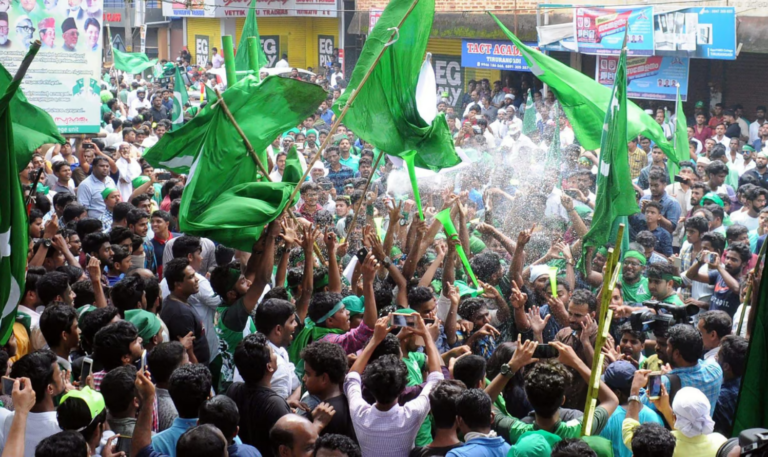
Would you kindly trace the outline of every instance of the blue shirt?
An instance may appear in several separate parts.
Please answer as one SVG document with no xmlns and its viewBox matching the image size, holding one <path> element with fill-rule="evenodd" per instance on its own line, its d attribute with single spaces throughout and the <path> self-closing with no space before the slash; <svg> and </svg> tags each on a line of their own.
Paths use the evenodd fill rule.
<svg viewBox="0 0 768 457">
<path fill-rule="evenodd" d="M 552 315 L 547 323 L 544 328 L 542 334 L 544 344 L 548 344 L 550 342 L 555 340 L 555 337 L 558 331 L 559 332 L 561 328 L 556 319 L 554 315 Z M 547 315 L 551 314 L 550 308 L 548 304 L 546 304 L 540 307 L 540 315 L 543 320 Z"/>
<path fill-rule="evenodd" d="M 106 210 L 106 206 L 103 198 L 101 194 L 106 188 L 117 188 L 113 179 L 107 176 L 103 182 L 98 180 L 95 176 L 91 175 L 82 181 L 78 187 L 77 196 L 78 203 L 86 207 L 89 218 L 99 219 Z"/>
<path fill-rule="evenodd" d="M 688 387 L 693 387 L 699 389 L 707 397 L 711 404 L 710 415 L 713 415 L 720 393 L 723 376 L 722 368 L 714 361 L 705 361 L 699 360 L 695 366 L 682 368 L 676 368 L 668 373 L 679 376 L 681 388 Z M 646 393 L 642 393 L 641 402 L 655 410 Z M 667 375 L 662 375 L 662 381 L 668 392 L 671 390 L 671 384 Z"/>
<path fill-rule="evenodd" d="M 330 109 L 328 109 L 320 115 L 321 119 L 329 126 L 331 126 L 333 119 L 334 112 Z"/>
<path fill-rule="evenodd" d="M 623 406 L 619 406 L 610 417 L 606 425 L 598 435 L 605 438 L 611 442 L 615 457 L 630 457 L 634 454 L 624 443 L 622 437 L 622 423 L 626 416 L 626 411 Z M 654 422 L 664 426 L 663 422 L 657 413 L 647 407 L 643 406 L 639 414 L 639 421 L 641 424 Z"/>
<path fill-rule="evenodd" d="M 665 229 L 657 226 L 657 228 L 651 231 L 656 239 L 655 251 L 658 251 L 666 256 L 670 256 L 673 254 L 672 245 L 672 237 L 670 233 Z"/>
<path fill-rule="evenodd" d="M 262 457 L 262 455 L 255 447 L 250 445 L 244 444 L 240 441 L 239 437 L 236 437 L 233 444 L 228 447 L 228 453 L 229 457 Z"/>
<path fill-rule="evenodd" d="M 500 435 L 492 438 L 477 438 L 469 440 L 462 446 L 453 449 L 446 454 L 446 457 L 506 457 L 511 447 Z"/>
<path fill-rule="evenodd" d="M 661 199 L 657 202 L 662 205 L 662 209 L 661 214 L 673 225 L 672 232 L 676 228 L 681 215 L 681 208 L 679 203 L 676 199 L 672 198 L 665 192 Z M 637 213 L 629 217 L 630 227 L 632 231 L 631 238 L 633 240 L 637 233 L 644 230 L 647 230 L 645 215 L 641 213 Z M 649 195 L 644 195 L 640 200 L 650 200 L 653 198 Z"/>
<path fill-rule="evenodd" d="M 355 173 L 350 167 L 340 164 L 341 170 L 335 171 L 328 167 L 329 171 L 327 178 L 331 180 L 338 195 L 344 195 L 344 180 L 354 177 Z"/>
<path fill-rule="evenodd" d="M 740 377 L 723 382 L 717 402 L 715 411 L 712 417 L 715 422 L 715 431 L 726 436 L 730 436 L 742 378 Z"/>
<path fill-rule="evenodd" d="M 172 457 L 176 457 L 176 448 L 177 442 L 181 435 L 189 429 L 197 425 L 198 418 L 185 419 L 178 417 L 173 422 L 171 427 L 155 435 L 152 439 L 152 446 L 158 453 Z"/>
</svg>

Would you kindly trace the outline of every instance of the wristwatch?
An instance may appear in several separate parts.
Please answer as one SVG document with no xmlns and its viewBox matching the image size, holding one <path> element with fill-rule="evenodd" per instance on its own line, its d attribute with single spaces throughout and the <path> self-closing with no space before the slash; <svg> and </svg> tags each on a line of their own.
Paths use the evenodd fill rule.
<svg viewBox="0 0 768 457">
<path fill-rule="evenodd" d="M 628 398 L 629 403 L 630 402 L 635 401 L 639 403 L 641 403 L 641 400 L 639 396 L 637 395 L 633 395 Z"/>
<path fill-rule="evenodd" d="M 42 242 L 42 246 L 46 248 L 50 248 L 52 245 L 52 240 L 49 238 L 43 238 Z"/>
<path fill-rule="evenodd" d="M 385 257 L 381 263 L 385 268 L 389 268 L 391 264 L 391 261 L 389 257 Z"/>
<path fill-rule="evenodd" d="M 507 378 L 511 378 L 515 375 L 515 371 L 513 371 L 509 364 L 502 364 L 500 367 L 500 374 L 505 377 Z"/>
<path fill-rule="evenodd" d="M 399 220 L 399 225 L 402 226 L 406 226 L 408 223 L 408 221 L 404 218 L 403 218 Z"/>
</svg>

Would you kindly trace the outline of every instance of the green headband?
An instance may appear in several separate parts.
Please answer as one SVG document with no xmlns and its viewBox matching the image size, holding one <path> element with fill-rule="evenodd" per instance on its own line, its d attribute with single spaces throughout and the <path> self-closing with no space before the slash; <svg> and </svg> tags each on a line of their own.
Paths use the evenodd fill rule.
<svg viewBox="0 0 768 457">
<path fill-rule="evenodd" d="M 232 290 L 240 279 L 241 273 L 240 269 L 233 268 L 229 268 L 228 272 L 228 276 L 227 291 Z"/>
<path fill-rule="evenodd" d="M 604 246 L 597 249 L 596 253 L 605 256 L 608 254 L 608 249 Z"/>
<path fill-rule="evenodd" d="M 343 307 L 344 307 L 344 303 L 340 301 L 327 313 L 316 321 L 317 324 L 321 324 L 331 317 Z"/>
<path fill-rule="evenodd" d="M 314 291 L 317 291 L 326 286 L 329 284 L 329 278 L 327 274 L 326 273 L 321 280 L 316 282 L 313 287 Z"/>
<path fill-rule="evenodd" d="M 132 180 L 132 186 L 134 189 L 139 187 L 144 184 L 150 181 L 150 178 L 142 175 L 137 177 Z"/>
<path fill-rule="evenodd" d="M 668 273 L 660 273 L 662 274 L 654 273 L 649 273 L 648 276 L 649 279 L 662 279 L 666 281 L 670 281 L 671 280 L 675 282 L 676 283 L 682 283 L 682 281 L 681 277 L 673 275 L 674 274 Z"/>
<path fill-rule="evenodd" d="M 109 187 L 106 187 L 101 193 L 102 198 L 105 200 L 109 197 L 109 195 L 113 193 L 118 191 L 117 189 Z"/>
<path fill-rule="evenodd" d="M 742 146 L 742 151 L 754 152 L 755 151 L 754 147 L 746 144 Z"/>
<path fill-rule="evenodd" d="M 708 193 L 702 197 L 701 201 L 711 201 L 711 202 L 716 204 L 721 207 L 724 207 L 724 203 L 722 199 L 716 194 L 712 192 Z"/>
<path fill-rule="evenodd" d="M 627 251 L 624 256 L 625 260 L 627 258 L 632 258 L 637 259 L 644 267 L 647 263 L 647 260 L 644 255 L 637 251 L 633 250 L 631 251 Z"/>
</svg>

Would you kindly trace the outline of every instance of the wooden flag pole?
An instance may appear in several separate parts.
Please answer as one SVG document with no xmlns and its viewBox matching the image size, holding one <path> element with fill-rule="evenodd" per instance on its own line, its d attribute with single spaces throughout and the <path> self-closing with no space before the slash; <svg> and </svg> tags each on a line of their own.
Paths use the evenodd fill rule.
<svg viewBox="0 0 768 457">
<path fill-rule="evenodd" d="M 581 436 L 590 436 L 594 412 L 597 405 L 597 394 L 599 390 L 600 376 L 605 358 L 602 348 L 609 335 L 610 324 L 613 316 L 613 311 L 609 308 L 613 292 L 618 279 L 620 268 L 620 260 L 621 252 L 618 242 L 615 249 L 610 249 L 606 265 L 602 288 L 600 306 L 598 310 L 598 330 L 595 345 L 584 415 Z M 625 224 L 620 224 L 617 233 L 617 241 L 622 240 Z"/>
<path fill-rule="evenodd" d="M 384 53 L 386 52 L 388 46 L 392 44 L 398 35 L 400 28 L 418 3 L 420 0 L 414 0 L 409 9 L 392 33 L 389 41 L 379 54 L 372 65 L 364 76 L 356 90 L 353 91 L 342 110 L 337 117 L 330 130 L 327 136 L 312 159 L 309 163 L 304 174 L 292 193 L 290 200 L 293 201 L 300 189 L 301 184 L 305 181 L 311 170 L 313 165 L 321 156 L 353 102 L 359 93 L 361 88 L 364 87 L 367 81 L 377 66 Z"/>
<path fill-rule="evenodd" d="M 343 241 L 344 242 L 348 239 L 354 229 L 359 213 L 360 208 L 365 200 L 368 189 L 374 175 L 380 163 L 381 158 L 386 154 L 381 150 L 377 159 L 367 180 L 363 193 L 362 198 L 357 202 L 356 206 L 353 211 L 353 216 L 352 221 L 349 228 L 345 229 L 346 235 Z"/>
</svg>

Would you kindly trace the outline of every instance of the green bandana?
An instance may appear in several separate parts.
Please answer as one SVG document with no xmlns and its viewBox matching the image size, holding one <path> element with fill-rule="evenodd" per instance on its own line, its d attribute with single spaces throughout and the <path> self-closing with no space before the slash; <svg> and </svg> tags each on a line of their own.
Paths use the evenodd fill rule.
<svg viewBox="0 0 768 457">
<path fill-rule="evenodd" d="M 323 316 L 316 321 L 316 324 L 320 324 L 324 323 L 327 319 L 331 317 L 345 306 L 343 300 L 339 302 L 330 310 Z"/>
<path fill-rule="evenodd" d="M 352 295 L 351 295 L 344 298 L 341 302 L 350 313 L 350 317 L 356 315 L 364 313 L 364 301 L 362 298 Z"/>
<path fill-rule="evenodd" d="M 329 284 L 329 278 L 327 274 L 326 273 L 321 280 L 314 283 L 313 288 L 315 292 L 320 291 L 321 289 Z"/>
<path fill-rule="evenodd" d="M 37 183 L 36 190 L 36 192 L 43 193 L 44 195 L 48 195 L 50 190 L 49 186 L 45 186 L 40 183 Z"/>
<path fill-rule="evenodd" d="M 598 254 L 600 254 L 604 256 L 607 256 L 608 252 L 608 250 L 605 246 L 598 248 L 596 252 Z"/>
<path fill-rule="evenodd" d="M 132 187 L 135 189 L 146 183 L 150 181 L 150 178 L 142 175 L 143 176 L 139 176 L 132 180 Z"/>
<path fill-rule="evenodd" d="M 708 193 L 702 197 L 701 202 L 708 201 L 709 201 L 716 204 L 721 207 L 724 207 L 724 203 L 722 199 L 716 194 L 712 192 Z"/>
<path fill-rule="evenodd" d="M 743 147 L 742 145 L 742 151 L 750 152 L 754 152 L 755 151 L 754 147 L 751 146 L 747 144 L 746 143 Z"/>
<path fill-rule="evenodd" d="M 153 337 L 157 335 L 161 328 L 160 319 L 155 314 L 145 310 L 139 309 L 134 309 L 125 311 L 125 320 L 129 321 L 137 328 L 139 337 L 143 339 L 143 344 L 149 343 Z"/>
<path fill-rule="evenodd" d="M 233 289 L 239 280 L 241 275 L 240 269 L 230 268 L 228 274 L 228 281 L 226 290 L 229 291 Z"/>
<path fill-rule="evenodd" d="M 101 193 L 102 198 L 105 200 L 114 192 L 118 192 L 118 190 L 114 188 L 106 187 Z"/>
<path fill-rule="evenodd" d="M 486 245 L 479 237 L 471 236 L 470 239 L 470 251 L 472 255 L 476 255 L 486 249 Z"/>
<path fill-rule="evenodd" d="M 644 267 L 647 263 L 647 260 L 643 254 L 637 251 L 633 250 L 629 251 L 627 251 L 624 256 L 625 260 L 627 258 L 633 258 L 637 259 Z"/>
</svg>

